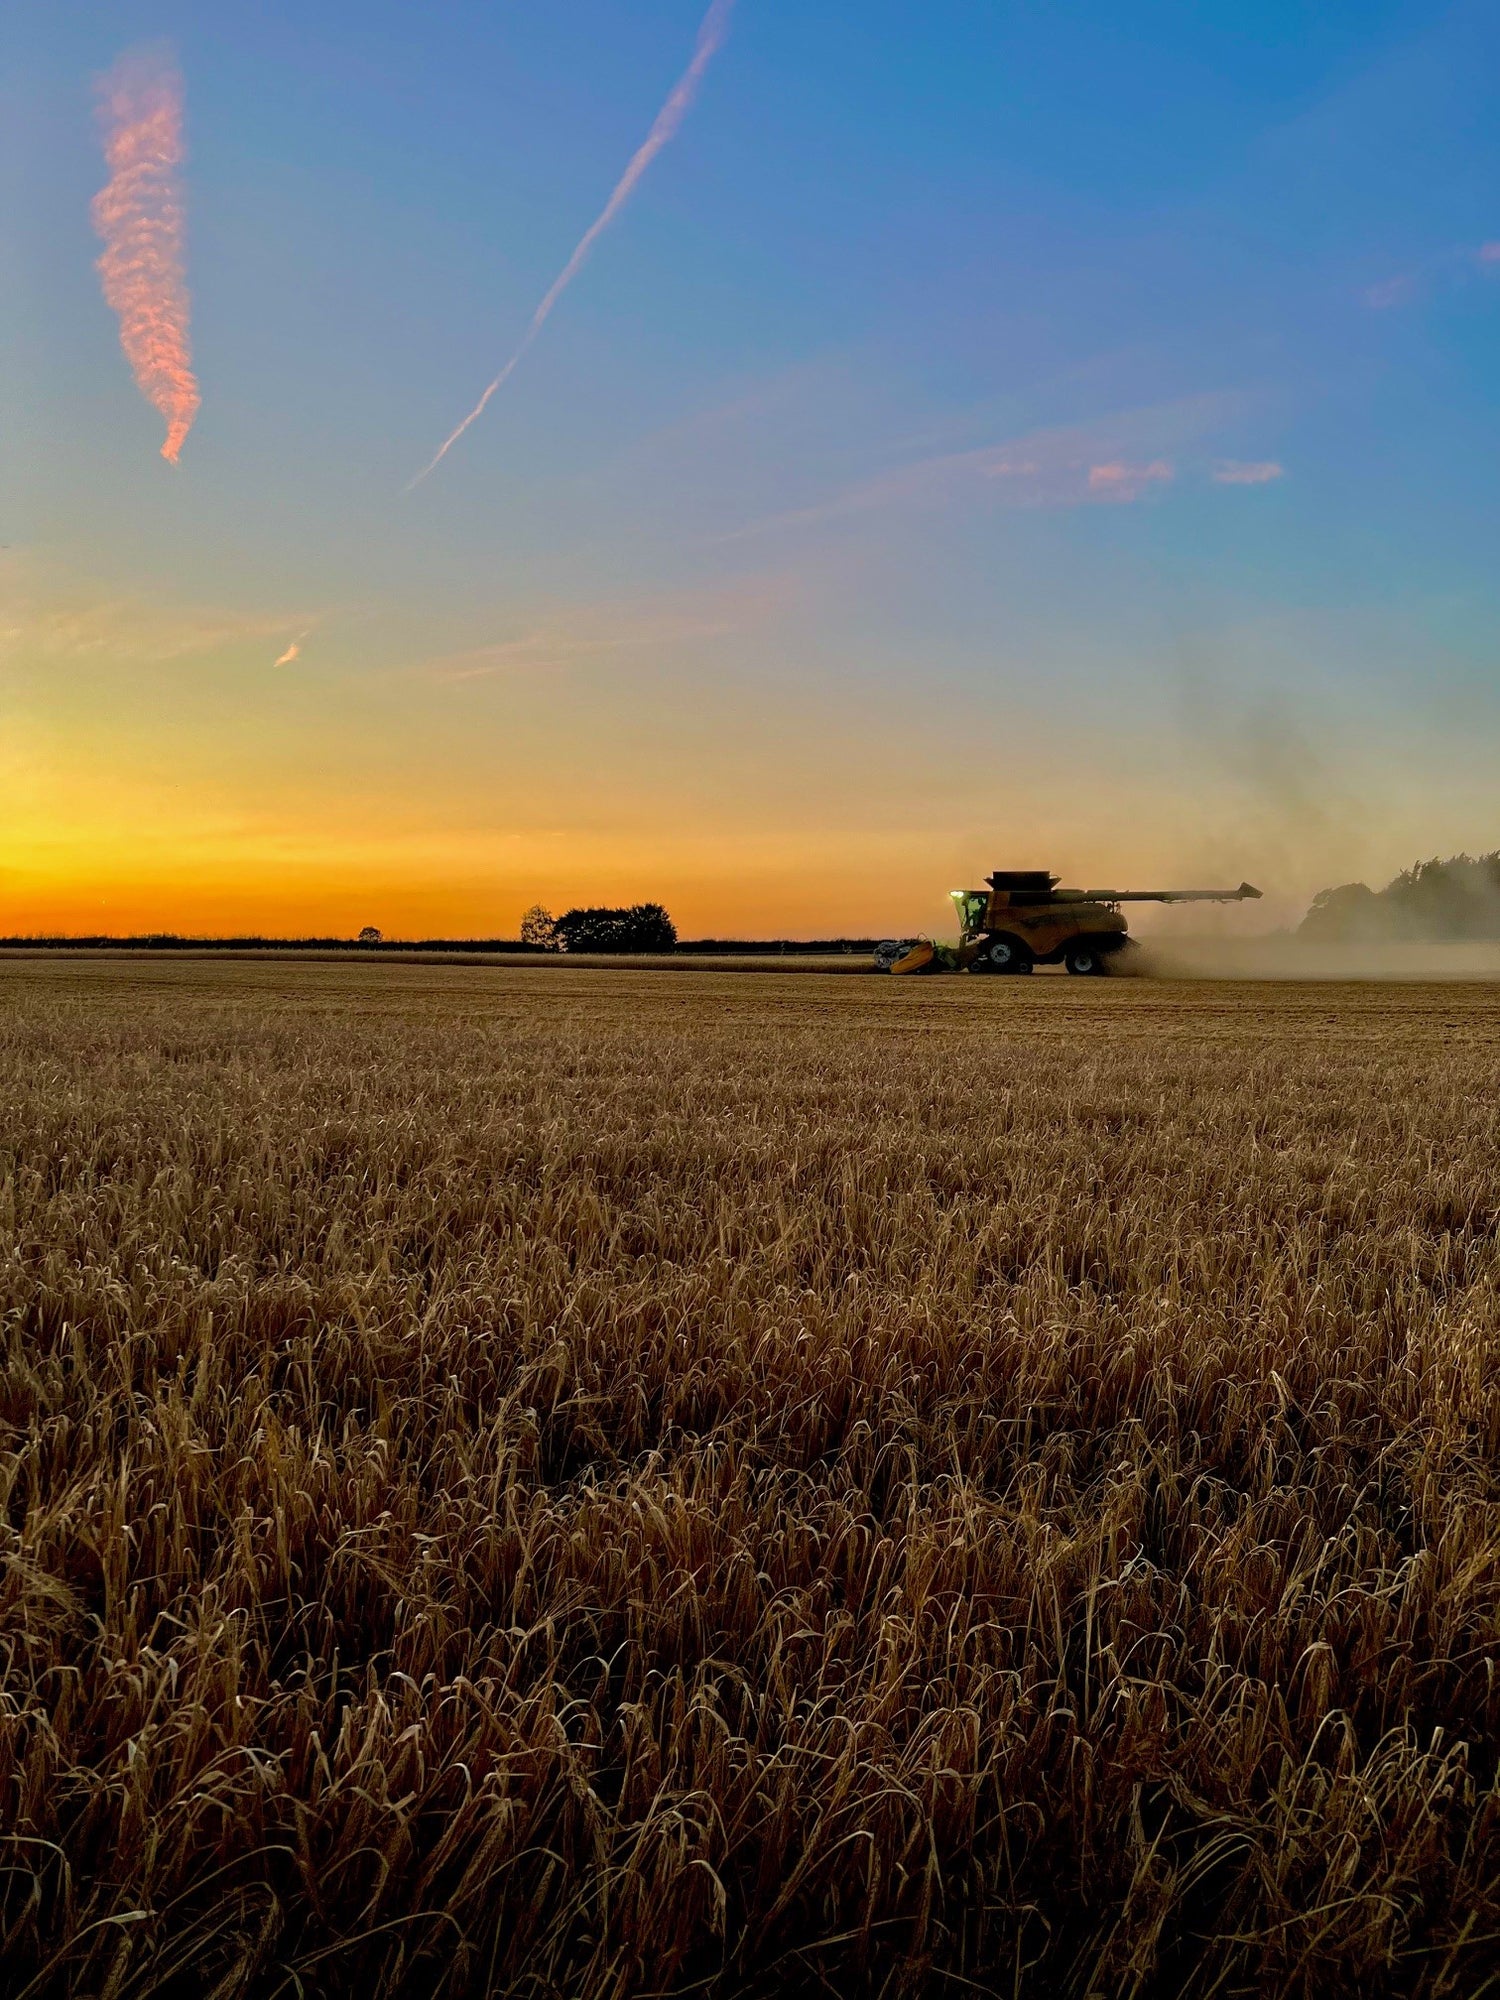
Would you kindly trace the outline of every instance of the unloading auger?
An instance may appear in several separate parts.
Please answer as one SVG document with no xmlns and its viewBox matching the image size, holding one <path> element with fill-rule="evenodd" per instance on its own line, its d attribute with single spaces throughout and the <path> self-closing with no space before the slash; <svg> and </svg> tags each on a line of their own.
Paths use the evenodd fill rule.
<svg viewBox="0 0 1500 2000">
<path fill-rule="evenodd" d="M 1181 903 L 1259 900 L 1262 892 L 1246 881 L 1234 889 L 1133 890 L 1060 888 L 1058 878 L 1043 870 L 997 870 L 986 878 L 987 888 L 951 891 L 960 924 L 960 942 L 956 948 L 925 939 L 885 941 L 875 949 L 875 969 L 900 974 L 961 970 L 987 974 L 1031 974 L 1037 964 L 1064 964 L 1071 975 L 1100 976 L 1109 973 L 1117 956 L 1133 944 L 1120 905 L 1129 902 Z"/>
</svg>

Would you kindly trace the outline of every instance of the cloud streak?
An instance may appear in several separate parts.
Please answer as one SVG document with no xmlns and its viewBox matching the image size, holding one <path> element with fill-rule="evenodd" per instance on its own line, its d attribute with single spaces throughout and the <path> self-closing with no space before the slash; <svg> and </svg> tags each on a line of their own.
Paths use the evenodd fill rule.
<svg viewBox="0 0 1500 2000">
<path fill-rule="evenodd" d="M 121 58 L 100 84 L 100 118 L 109 180 L 91 204 L 91 219 L 105 249 L 97 262 L 104 298 L 119 320 L 121 346 L 142 394 L 161 414 L 168 428 L 161 455 L 175 465 L 202 401 L 192 368 L 189 335 L 190 303 L 185 274 L 183 201 L 179 173 L 183 158 L 181 78 L 161 53 L 133 52 Z"/>
<path fill-rule="evenodd" d="M 1363 300 L 1367 307 L 1374 311 L 1387 311 L 1408 303 L 1415 295 L 1417 288 L 1417 279 L 1412 274 L 1399 274 L 1366 287 L 1363 293 Z"/>
<path fill-rule="evenodd" d="M 1364 304 L 1371 310 L 1383 312 L 1412 303 L 1434 283 L 1444 281 L 1461 283 L 1476 272 L 1487 275 L 1500 267 L 1500 240 L 1489 240 L 1476 245 L 1453 247 L 1429 255 L 1412 268 L 1365 287 L 1361 295 Z"/>
<path fill-rule="evenodd" d="M 1214 466 L 1212 477 L 1215 483 L 1234 486 L 1251 486 L 1269 484 L 1284 477 L 1284 468 L 1278 461 L 1252 461 L 1218 460 Z"/>
<path fill-rule="evenodd" d="M 982 502 L 1023 509 L 1055 509 L 1140 502 L 1164 491 L 1176 479 L 1176 463 L 1166 452 L 1189 450 L 1197 438 L 1234 412 L 1237 398 L 1209 393 L 1166 405 L 1121 413 L 1089 423 L 1036 430 L 1008 442 L 918 458 L 861 482 L 812 505 L 772 516 L 714 538 L 717 543 L 732 543 L 774 531 L 851 518 L 889 509 L 929 509 L 957 502 Z"/>
<path fill-rule="evenodd" d="M 797 573 L 786 570 L 701 588 L 687 588 L 639 598 L 547 607 L 518 635 L 423 661 L 417 670 L 421 678 L 444 686 L 501 676 L 555 672 L 597 663 L 656 660 L 677 650 L 729 639 L 765 626 L 795 602 L 801 586 Z"/>
<path fill-rule="evenodd" d="M 1087 483 L 1089 493 L 1102 500 L 1126 503 L 1139 499 L 1153 485 L 1170 483 L 1174 477 L 1174 467 L 1168 460 L 1156 459 L 1146 463 L 1133 463 L 1121 459 L 1092 465 L 1089 469 Z"/>
<path fill-rule="evenodd" d="M 486 388 L 473 408 L 447 437 L 428 464 L 408 483 L 407 492 L 426 479 L 462 436 L 474 424 L 532 346 L 561 297 L 580 272 L 596 244 L 623 209 L 654 159 L 673 140 L 695 99 L 703 77 L 727 34 L 735 0 L 714 0 L 701 23 L 692 61 L 665 101 L 644 143 L 637 149 L 599 216 L 581 239 L 562 271 L 540 302 L 517 349 Z"/>
<path fill-rule="evenodd" d="M 207 659 L 254 644 L 261 645 L 285 632 L 285 618 L 256 618 L 192 606 L 156 606 L 135 598 L 107 598 L 73 604 L 18 594 L 0 598 L 0 665 L 16 669 L 51 665 L 156 667 L 184 660 Z"/>
</svg>

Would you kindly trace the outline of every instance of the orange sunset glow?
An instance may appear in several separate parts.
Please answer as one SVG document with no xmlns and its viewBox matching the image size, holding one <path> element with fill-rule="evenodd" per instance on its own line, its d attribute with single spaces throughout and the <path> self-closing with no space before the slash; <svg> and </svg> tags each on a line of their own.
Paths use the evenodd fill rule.
<svg viewBox="0 0 1500 2000">
<path fill-rule="evenodd" d="M 0 935 L 133 931 L 510 936 L 531 903 L 662 900 L 686 935 L 834 936 L 944 926 L 949 888 L 1009 863 L 1094 881 L 1257 880 L 1268 892 L 1241 927 L 1294 924 L 1319 888 L 1494 844 L 1493 574 L 1485 393 L 1500 293 L 1494 212 L 1456 169 L 1416 178 L 1400 213 L 1330 161 L 1382 158 L 1388 50 L 1328 40 L 1293 97 L 1247 75 L 1201 131 L 1153 57 L 1130 72 L 1144 112 L 1123 126 L 1118 80 L 1049 111 L 1048 61 L 1086 80 L 1097 52 L 1056 23 L 1032 85 L 969 16 L 912 60 L 881 29 L 852 70 L 847 26 L 815 9 L 786 48 L 749 0 L 719 0 L 657 22 L 604 16 L 599 46 L 533 10 L 501 29 L 463 16 L 420 37 L 378 8 L 392 47 L 361 68 L 317 8 L 291 54 L 244 9 L 156 12 L 137 41 L 40 14 L 21 42 L 14 338 L 1 359 L 14 417 L 0 480 Z M 1450 21 L 1404 112 L 1427 136 L 1411 158 L 1468 157 L 1465 28 Z"/>
</svg>

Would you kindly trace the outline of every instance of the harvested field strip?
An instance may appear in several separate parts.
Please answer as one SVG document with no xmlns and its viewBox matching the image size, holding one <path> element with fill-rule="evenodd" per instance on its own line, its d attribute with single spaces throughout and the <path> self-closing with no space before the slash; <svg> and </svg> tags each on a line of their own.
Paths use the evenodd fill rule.
<svg viewBox="0 0 1500 2000">
<path fill-rule="evenodd" d="M 0 1883 L 7 1988 L 36 1995 L 574 1995 L 999 1992 L 1036 1996 L 1477 1994 L 1500 1969 L 1500 988 L 964 981 L 920 982 L 562 969 L 41 958 L 0 962 L 0 1491 L 0 1810 L 12 1860 Z"/>
</svg>

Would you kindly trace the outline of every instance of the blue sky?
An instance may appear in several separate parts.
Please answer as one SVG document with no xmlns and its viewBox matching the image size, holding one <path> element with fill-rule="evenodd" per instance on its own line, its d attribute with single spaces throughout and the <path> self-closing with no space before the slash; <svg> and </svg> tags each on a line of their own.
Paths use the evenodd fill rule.
<svg viewBox="0 0 1500 2000">
<path fill-rule="evenodd" d="M 127 921 L 507 928 L 525 902 L 660 893 L 689 929 L 880 929 L 936 921 L 951 882 L 1010 860 L 1086 873 L 1264 875 L 1278 917 L 1327 880 L 1386 876 L 1421 852 L 1500 845 L 1495 809 L 1500 130 L 1492 108 L 1500 16 L 1481 6 L 864 6 L 743 0 L 688 116 L 487 412 L 421 487 L 402 491 L 504 361 L 688 61 L 703 10 L 695 4 L 12 4 L 0 29 L 5 214 L 0 389 L 9 443 L 0 480 L 0 927 Z M 174 471 L 100 293 L 88 203 L 104 178 L 91 80 L 139 44 L 168 44 L 184 81 L 188 287 L 202 410 Z"/>
</svg>

